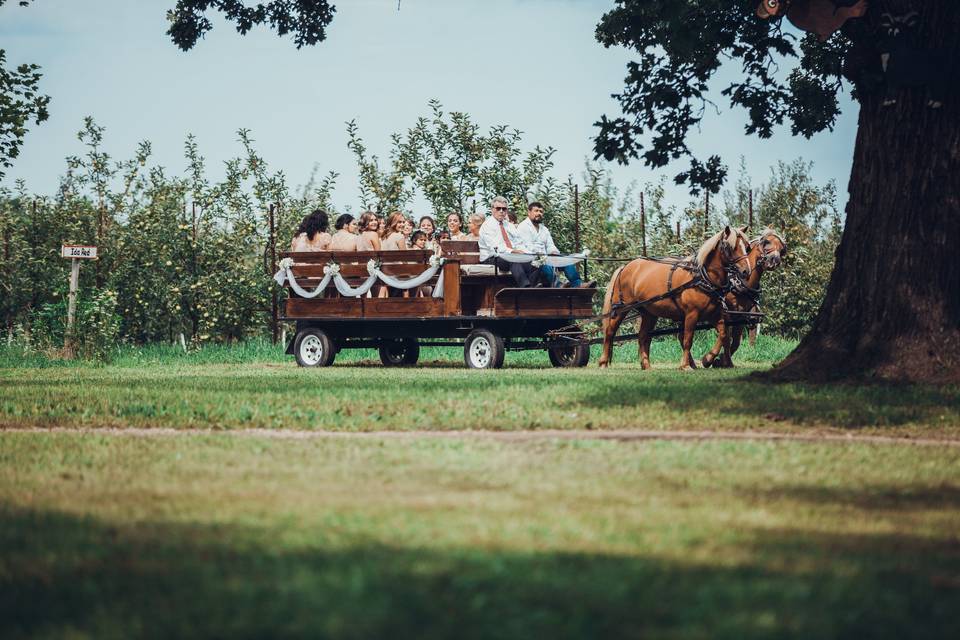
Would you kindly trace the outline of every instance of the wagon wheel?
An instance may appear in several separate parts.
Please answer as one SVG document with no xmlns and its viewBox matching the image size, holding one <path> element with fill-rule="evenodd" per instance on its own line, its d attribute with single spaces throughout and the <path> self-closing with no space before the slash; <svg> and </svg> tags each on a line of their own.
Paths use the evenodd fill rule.
<svg viewBox="0 0 960 640">
<path fill-rule="evenodd" d="M 580 342 L 572 342 L 569 346 L 555 347 L 548 349 L 548 353 L 551 364 L 555 367 L 583 367 L 588 364 L 590 356 L 590 345 Z"/>
<path fill-rule="evenodd" d="M 502 338 L 487 329 L 476 329 L 469 334 L 464 344 L 464 357 L 467 367 L 475 369 L 496 369 L 501 368 L 503 364 L 505 351 Z"/>
<path fill-rule="evenodd" d="M 418 361 L 420 349 L 419 345 L 415 339 L 408 338 L 398 340 L 386 341 L 379 348 L 380 359 L 385 366 L 409 366 L 414 364 Z"/>
<path fill-rule="evenodd" d="M 330 366 L 333 362 L 336 354 L 337 348 L 334 342 L 324 331 L 317 329 L 308 329 L 298 333 L 295 339 L 294 354 L 298 365 L 302 367 L 323 367 Z"/>
</svg>

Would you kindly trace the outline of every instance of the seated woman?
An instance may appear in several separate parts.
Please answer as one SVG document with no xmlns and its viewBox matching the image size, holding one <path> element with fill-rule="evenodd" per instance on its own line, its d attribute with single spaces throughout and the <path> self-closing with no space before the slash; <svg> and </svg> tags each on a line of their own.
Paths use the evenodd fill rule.
<svg viewBox="0 0 960 640">
<path fill-rule="evenodd" d="M 357 251 L 358 237 L 356 233 L 358 228 L 357 222 L 351 214 L 342 214 L 337 219 L 335 225 L 336 232 L 331 239 L 329 246 L 329 250 L 334 251 Z"/>
<path fill-rule="evenodd" d="M 290 248 L 291 252 L 323 251 L 328 249 L 332 236 L 327 232 L 329 224 L 327 212 L 317 209 L 304 218 L 295 232 Z"/>
<path fill-rule="evenodd" d="M 381 250 L 381 240 L 378 231 L 380 222 L 376 215 L 371 212 L 365 212 L 360 216 L 359 223 L 360 234 L 357 240 L 357 250 L 362 251 L 377 251 Z"/>
<path fill-rule="evenodd" d="M 385 251 L 406 250 L 406 239 L 403 234 L 402 229 L 405 223 L 405 219 L 401 212 L 393 212 L 388 217 L 384 229 L 381 234 L 381 249 Z"/>
<path fill-rule="evenodd" d="M 447 215 L 446 219 L 447 229 L 449 233 L 449 239 L 454 240 L 467 240 L 467 236 L 462 229 L 462 221 L 458 212 L 452 212 Z"/>
<path fill-rule="evenodd" d="M 407 249 L 411 248 L 411 236 L 414 230 L 414 223 L 412 218 L 408 216 L 404 216 L 401 231 L 404 237 L 404 248 Z"/>
<path fill-rule="evenodd" d="M 469 216 L 468 221 L 468 227 L 469 233 L 462 240 L 475 241 L 479 241 L 479 230 L 485 220 L 485 216 L 481 214 L 475 213 Z"/>
</svg>

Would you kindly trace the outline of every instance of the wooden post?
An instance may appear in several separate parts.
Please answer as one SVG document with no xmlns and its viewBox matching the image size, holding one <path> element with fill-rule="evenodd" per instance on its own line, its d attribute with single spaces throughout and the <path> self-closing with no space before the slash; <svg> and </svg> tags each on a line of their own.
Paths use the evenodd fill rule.
<svg viewBox="0 0 960 640">
<path fill-rule="evenodd" d="M 706 191 L 705 196 L 705 204 L 704 215 L 703 232 L 704 238 L 709 237 L 709 217 L 710 199 L 710 195 L 709 191 Z"/>
<path fill-rule="evenodd" d="M 676 238 L 677 244 L 680 244 L 681 240 L 680 231 L 680 223 L 679 219 L 676 223 Z"/>
<path fill-rule="evenodd" d="M 647 255 L 646 223 L 645 212 L 645 205 L 644 194 L 641 190 L 640 199 L 641 229 L 642 245 L 642 255 L 646 257 Z"/>
<path fill-rule="evenodd" d="M 574 217 L 575 251 L 580 252 L 580 235 L 579 212 L 580 208 L 579 203 L 579 189 L 578 184 L 575 185 L 574 198 L 574 207 L 575 205 Z"/>
<path fill-rule="evenodd" d="M 271 204 L 269 208 L 269 245 L 271 265 L 270 272 L 271 275 L 277 271 L 276 254 L 275 221 L 274 215 L 275 209 L 275 205 Z M 277 286 L 271 286 L 271 326 L 272 344 L 276 345 L 279 337 L 278 332 L 278 307 Z"/>
<path fill-rule="evenodd" d="M 748 208 L 748 227 L 751 231 L 753 230 L 754 222 L 753 202 L 752 187 L 749 191 Z"/>
<path fill-rule="evenodd" d="M 78 287 L 80 262 L 77 258 L 72 258 L 69 285 L 67 320 L 64 349 L 66 358 L 74 358 L 74 330 L 76 310 L 76 299 Z"/>
<path fill-rule="evenodd" d="M 575 212 L 575 252 L 581 252 L 580 229 L 580 218 L 579 189 L 579 185 L 575 184 L 574 198 Z M 583 259 L 583 280 L 588 280 L 588 269 L 587 260 Z"/>
</svg>

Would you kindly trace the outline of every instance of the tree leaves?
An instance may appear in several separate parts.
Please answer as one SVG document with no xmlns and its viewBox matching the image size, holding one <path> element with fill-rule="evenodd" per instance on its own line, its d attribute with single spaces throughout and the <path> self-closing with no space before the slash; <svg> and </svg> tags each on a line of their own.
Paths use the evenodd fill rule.
<svg viewBox="0 0 960 640">
<path fill-rule="evenodd" d="M 191 50 L 201 38 L 213 28 L 213 24 L 207 16 L 208 12 L 220 13 L 227 21 L 235 23 L 238 34 L 245 35 L 255 26 L 267 24 L 281 37 L 293 32 L 297 49 L 319 43 L 326 38 L 326 28 L 332 21 L 335 7 L 326 0 L 276 0 L 249 6 L 241 0 L 178 0 L 174 9 L 168 11 L 167 17 L 170 24 L 167 33 L 175 44 L 183 51 Z"/>
<path fill-rule="evenodd" d="M 727 173 L 716 155 L 703 162 L 695 158 L 686 143 L 691 130 L 700 126 L 710 101 L 707 97 L 709 86 L 722 62 L 737 61 L 741 66 L 741 78 L 721 90 L 733 106 L 746 108 L 749 118 L 746 133 L 770 138 L 774 128 L 789 118 L 793 133 L 808 136 L 833 126 L 839 113 L 836 94 L 841 88 L 841 64 L 852 43 L 839 32 L 824 43 L 809 34 L 802 39 L 798 56 L 795 37 L 781 31 L 779 21 L 762 21 L 754 15 L 757 0 L 617 0 L 617 7 L 605 14 L 597 27 L 596 37 L 605 46 L 626 46 L 638 55 L 628 66 L 623 91 L 613 96 L 619 101 L 622 115 L 612 118 L 604 116 L 596 123 L 595 156 L 626 164 L 637 158 L 654 169 L 681 158 L 690 158 L 690 168 L 674 177 L 678 184 L 689 184 L 693 195 L 704 189 L 717 194 Z M 785 77 L 780 66 L 788 58 L 800 58 L 800 64 Z"/>
<path fill-rule="evenodd" d="M 39 94 L 40 67 L 34 64 L 22 64 L 14 69 L 6 69 L 6 52 L 0 48 L 0 178 L 4 177 L 5 173 L 4 169 L 12 166 L 12 162 L 19 154 L 28 125 L 31 120 L 38 125 L 49 117 L 47 109 L 50 98 Z"/>
</svg>

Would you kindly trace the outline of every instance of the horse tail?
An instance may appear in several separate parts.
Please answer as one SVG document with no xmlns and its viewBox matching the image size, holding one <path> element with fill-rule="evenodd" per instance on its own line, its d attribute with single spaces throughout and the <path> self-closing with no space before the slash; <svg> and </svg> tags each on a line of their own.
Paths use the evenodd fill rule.
<svg viewBox="0 0 960 640">
<path fill-rule="evenodd" d="M 610 282 L 605 292 L 602 313 L 605 315 L 611 311 L 612 307 L 612 302 L 614 293 L 614 289 L 619 287 L 619 279 L 621 271 L 625 268 L 621 266 L 615 270 L 611 276 Z"/>
</svg>

